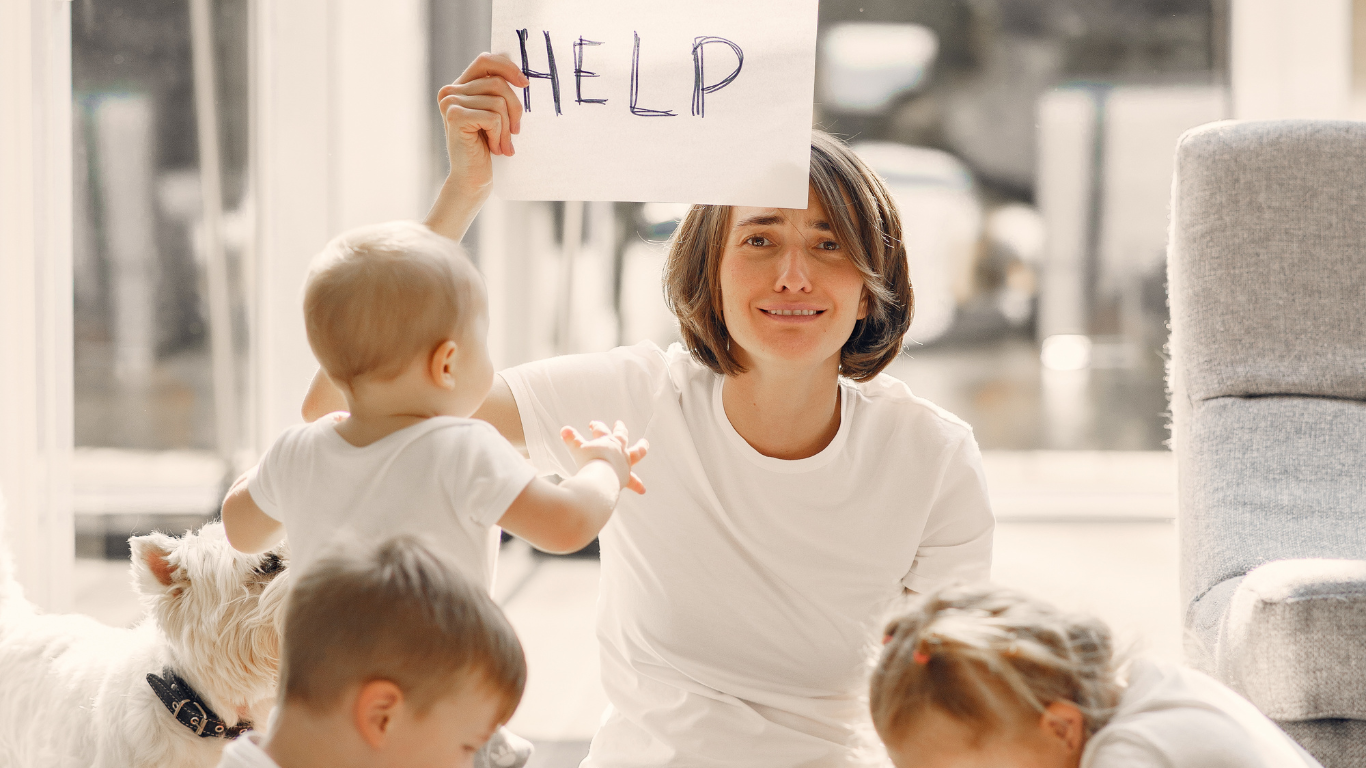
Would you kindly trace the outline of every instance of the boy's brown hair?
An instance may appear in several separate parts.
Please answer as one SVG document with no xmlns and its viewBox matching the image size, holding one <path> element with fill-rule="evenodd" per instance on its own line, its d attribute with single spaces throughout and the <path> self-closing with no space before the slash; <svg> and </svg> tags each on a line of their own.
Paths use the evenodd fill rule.
<svg viewBox="0 0 1366 768">
<path fill-rule="evenodd" d="M 1088 738 L 1106 724 L 1113 714 L 1121 692 L 1109 628 L 1094 617 L 1064 613 L 1047 604 L 1006 589 L 989 585 L 963 586 L 954 585 L 920 596 L 909 610 L 886 625 L 884 646 L 871 679 L 870 706 L 875 729 L 890 744 L 919 715 L 932 707 L 975 728 L 979 736 L 1041 714 L 1049 704 L 1060 701 L 1073 704 L 1082 713 Z"/>
<path fill-rule="evenodd" d="M 311 263 L 305 287 L 304 308 L 308 342 L 322 368 L 335 383 L 350 386 L 358 377 L 372 374 L 386 380 L 400 374 L 418 355 L 430 354 L 471 316 L 475 302 L 481 301 L 477 274 L 458 244 L 414 221 L 397 221 L 352 229 L 329 242 Z"/>
<path fill-rule="evenodd" d="M 465 685 L 483 685 L 503 697 L 498 723 L 507 722 L 520 701 L 526 678 L 525 657 L 514 630 L 486 592 L 462 577 L 452 562 L 411 536 L 400 536 L 371 549 L 345 544 L 317 561 L 294 580 L 285 609 L 280 670 L 280 701 L 300 704 L 324 713 L 339 704 L 347 690 L 374 680 L 387 680 L 396 684 L 420 717 L 434 704 Z"/>
<path fill-rule="evenodd" d="M 898 210 L 883 182 L 846 144 L 822 131 L 814 130 L 811 142 L 810 188 L 826 210 L 833 236 L 863 276 L 868 305 L 866 318 L 857 322 L 841 353 L 841 374 L 856 381 L 870 381 L 897 357 L 915 308 Z M 729 337 L 722 314 L 720 263 L 730 225 L 732 206 L 694 204 L 672 236 L 664 277 L 666 302 L 679 321 L 683 341 L 695 359 L 722 376 L 745 372 L 730 350 Z"/>
</svg>

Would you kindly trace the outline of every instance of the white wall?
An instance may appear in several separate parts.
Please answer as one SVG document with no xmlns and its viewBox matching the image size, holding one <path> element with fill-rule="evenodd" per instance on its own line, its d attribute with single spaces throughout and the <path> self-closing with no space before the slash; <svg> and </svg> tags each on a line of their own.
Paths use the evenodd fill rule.
<svg viewBox="0 0 1366 768">
<path fill-rule="evenodd" d="M 309 259 L 335 234 L 358 225 L 399 218 L 422 219 L 430 202 L 433 177 L 446 171 L 429 167 L 429 110 L 435 110 L 435 94 L 428 91 L 426 17 L 424 0 L 258 0 L 254 19 L 253 120 L 258 227 L 258 298 L 253 341 L 256 409 L 255 442 L 262 451 L 286 427 L 299 421 L 299 405 L 316 365 L 308 347 L 302 322 L 301 289 Z"/>
<path fill-rule="evenodd" d="M 1230 69 L 1234 117 L 1240 119 L 1319 118 L 1348 118 L 1351 112 L 1352 24 L 1353 0 L 1233 0 L 1231 12 Z"/>
<path fill-rule="evenodd" d="M 3 0 L 0 4 L 0 486 L 8 501 L 3 540 L 14 555 L 17 574 L 31 600 L 50 610 L 63 610 L 69 605 L 73 547 L 70 471 L 72 447 L 72 221 L 70 3 L 65 0 Z"/>
</svg>

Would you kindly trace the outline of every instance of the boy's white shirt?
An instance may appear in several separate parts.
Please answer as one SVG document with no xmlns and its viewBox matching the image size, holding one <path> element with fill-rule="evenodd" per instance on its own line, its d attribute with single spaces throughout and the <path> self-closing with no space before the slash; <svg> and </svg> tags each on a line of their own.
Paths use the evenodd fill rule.
<svg viewBox="0 0 1366 768">
<path fill-rule="evenodd" d="M 925 591 L 950 581 L 988 578 L 993 528 L 978 449 L 968 425 L 912 394 L 902 382 L 884 375 L 864 384 L 841 381 L 841 425 L 832 443 L 815 457 L 790 462 L 760 455 L 733 429 L 720 402 L 722 380 L 676 345 L 665 351 L 648 343 L 600 354 L 558 357 L 502 372 L 515 397 L 533 464 L 543 473 L 571 471 L 573 463 L 557 434 L 565 423 L 584 430 L 589 419 L 625 421 L 633 438 L 648 438 L 651 454 L 635 468 L 649 490 L 644 496 L 626 492 L 603 532 L 598 624 L 604 687 L 611 704 L 584 768 L 788 765 L 836 766 L 872 764 L 876 756 L 867 739 L 866 675 L 886 611 L 907 589 Z"/>
<path fill-rule="evenodd" d="M 259 743 L 265 735 L 257 732 L 248 732 L 230 743 L 225 748 L 217 768 L 279 768 L 278 764 L 272 760 L 261 747 Z"/>
<path fill-rule="evenodd" d="M 377 541 L 403 533 L 424 536 L 458 563 L 465 576 L 491 590 L 498 549 L 498 520 L 535 475 L 535 470 L 490 424 L 477 420 L 442 416 L 426 419 L 362 447 L 353 446 L 337 433 L 335 421 L 324 419 L 287 429 L 264 455 L 247 486 L 253 500 L 264 513 L 284 524 L 290 542 L 292 570 L 307 568 L 337 535 L 355 536 L 364 541 Z"/>
<path fill-rule="evenodd" d="M 1080 768 L 1322 768 L 1319 764 L 1251 703 L 1217 681 L 1198 671 L 1142 656 L 1130 663 L 1129 682 L 1114 718 L 1087 742 Z"/>
</svg>

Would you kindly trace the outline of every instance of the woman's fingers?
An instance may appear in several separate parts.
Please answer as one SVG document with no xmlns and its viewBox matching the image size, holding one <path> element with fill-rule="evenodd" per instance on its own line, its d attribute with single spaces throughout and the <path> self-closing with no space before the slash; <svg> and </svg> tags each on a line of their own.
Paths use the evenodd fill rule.
<svg viewBox="0 0 1366 768">
<path fill-rule="evenodd" d="M 529 84 L 520 69 L 505 56 L 486 54 L 477 58 L 455 82 L 441 88 L 437 94 L 440 107 L 446 119 L 448 134 L 453 130 L 459 132 L 473 124 L 485 133 L 485 142 L 491 154 L 510 155 L 515 154 L 511 136 L 519 132 L 523 107 L 512 86 L 524 87 Z M 497 130 L 491 130 L 487 117 L 477 118 L 472 115 L 481 111 L 490 112 L 501 116 Z M 466 112 L 451 112 L 454 106 L 462 107 Z"/>
<path fill-rule="evenodd" d="M 639 494 L 644 494 L 646 491 L 645 486 L 639 477 L 634 473 L 630 473 L 630 479 L 626 487 L 631 490 Z"/>
<path fill-rule="evenodd" d="M 454 84 L 464 84 L 487 76 L 498 76 L 518 87 L 526 87 L 529 82 L 519 67 L 506 56 L 483 53 L 476 58 L 456 80 Z"/>
<path fill-rule="evenodd" d="M 470 95 L 478 95 L 489 96 L 502 99 L 506 104 L 505 112 L 510 118 L 509 124 L 514 134 L 520 133 L 520 125 L 523 109 L 521 100 L 508 82 L 501 77 L 485 77 L 460 86 L 446 86 L 450 88 L 457 88 L 459 93 Z"/>
<path fill-rule="evenodd" d="M 485 95 L 457 95 L 449 98 L 449 103 L 456 104 L 468 110 L 491 112 L 498 115 L 500 119 L 500 131 L 496 143 L 490 142 L 491 149 L 497 154 L 512 155 L 512 138 L 511 133 L 507 128 L 511 123 L 508 113 L 507 103 L 503 98 Z"/>
<path fill-rule="evenodd" d="M 504 154 L 502 149 L 505 120 L 500 114 L 491 111 L 468 108 L 455 103 L 446 109 L 445 113 L 449 128 L 462 135 L 477 133 L 483 133 L 483 142 L 492 154 Z"/>
</svg>

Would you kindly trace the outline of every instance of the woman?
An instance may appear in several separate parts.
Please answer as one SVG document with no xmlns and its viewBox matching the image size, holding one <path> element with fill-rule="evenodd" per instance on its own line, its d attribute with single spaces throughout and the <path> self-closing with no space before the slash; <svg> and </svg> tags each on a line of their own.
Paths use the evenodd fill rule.
<svg viewBox="0 0 1366 768">
<path fill-rule="evenodd" d="M 636 468 L 649 495 L 626 494 L 601 536 L 602 570 L 598 622 L 604 687 L 612 706 L 593 742 L 586 766 L 864 765 L 868 717 L 861 699 L 880 614 L 904 592 L 988 576 L 993 525 L 972 429 L 880 372 L 896 357 L 911 318 L 912 298 L 896 209 L 882 183 L 842 143 L 817 132 L 812 141 L 810 206 L 804 210 L 694 205 L 673 238 L 664 287 L 686 343 L 664 350 L 647 343 L 599 354 L 560 357 L 504 370 L 477 416 L 490 421 L 543 472 L 570 473 L 574 467 L 558 436 L 562 425 L 619 419 L 649 442 L 652 454 Z M 452 169 L 427 224 L 458 240 L 486 198 L 492 181 L 491 153 L 510 154 L 521 111 L 513 87 L 527 82 L 507 58 L 483 55 L 440 94 Z M 317 416 L 335 404 L 321 381 L 305 410 Z"/>
</svg>

